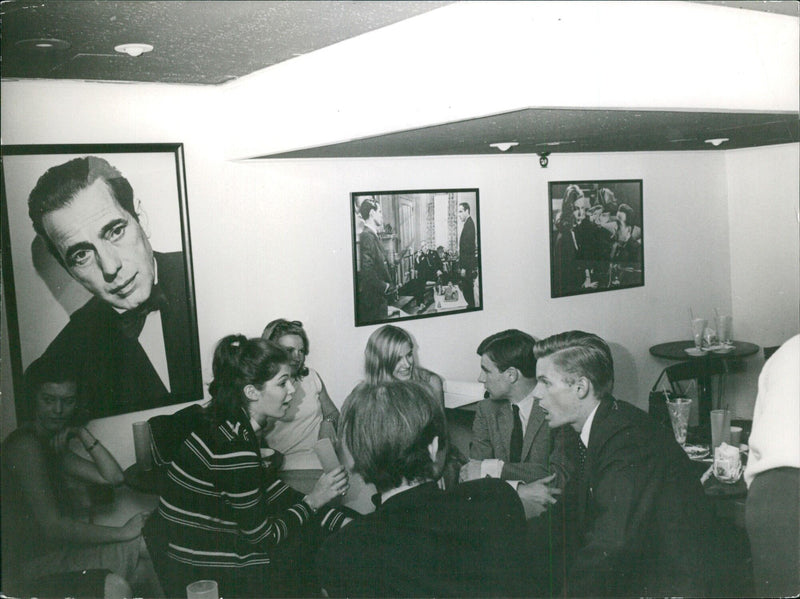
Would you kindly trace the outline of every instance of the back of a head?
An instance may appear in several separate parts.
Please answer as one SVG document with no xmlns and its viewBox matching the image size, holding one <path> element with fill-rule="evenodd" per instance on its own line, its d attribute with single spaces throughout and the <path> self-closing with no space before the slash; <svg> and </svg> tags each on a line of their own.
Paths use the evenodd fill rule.
<svg viewBox="0 0 800 599">
<path fill-rule="evenodd" d="M 443 456 L 446 451 L 447 433 L 444 411 L 425 386 L 419 383 L 399 381 L 374 385 L 363 383 L 354 389 L 344 403 L 340 420 L 340 436 L 354 460 L 354 470 L 363 475 L 365 480 L 374 484 L 381 493 L 400 486 L 405 478 L 408 482 L 439 479 L 443 459 L 432 460 L 427 448 L 434 438 L 439 437 L 439 455 Z"/>
<path fill-rule="evenodd" d="M 307 334 L 304 329 L 302 322 L 296 320 L 292 321 L 283 318 L 279 318 L 272 321 L 265 327 L 260 338 L 277 343 L 284 335 L 295 335 L 301 338 L 303 342 L 305 352 L 308 353 L 310 350 L 310 345 Z"/>
<path fill-rule="evenodd" d="M 232 417 L 247 407 L 247 401 L 244 395 L 244 387 L 251 384 L 258 387 L 275 376 L 283 365 L 290 364 L 290 355 L 282 348 L 273 342 L 260 338 L 248 338 L 239 334 L 225 336 L 216 346 L 212 363 L 213 379 L 209 385 L 209 392 L 212 398 L 209 409 L 213 420 L 219 420 Z"/>
<path fill-rule="evenodd" d="M 399 327 L 391 325 L 384 325 L 373 332 L 369 338 L 365 350 L 365 381 L 370 384 L 378 384 L 392 381 L 394 368 L 401 357 L 404 345 L 408 344 L 413 350 L 413 341 L 409 333 Z"/>
<path fill-rule="evenodd" d="M 372 199 L 368 198 L 363 200 L 359 206 L 358 211 L 361 217 L 365 222 L 368 221 L 372 212 L 377 209 L 377 203 Z"/>
<path fill-rule="evenodd" d="M 477 348 L 477 352 L 479 356 L 487 355 L 502 373 L 510 367 L 516 368 L 525 378 L 536 378 L 536 360 L 533 350 L 536 339 L 525 332 L 515 329 L 509 329 L 494 334 L 483 340 Z"/>
<path fill-rule="evenodd" d="M 549 356 L 557 368 L 567 376 L 576 377 L 584 376 L 591 382 L 597 397 L 601 399 L 610 397 L 613 389 L 614 379 L 613 359 L 607 343 L 597 335 L 580 331 L 568 331 L 551 336 L 536 342 L 534 346 L 534 354 L 537 360 Z"/>
<path fill-rule="evenodd" d="M 50 168 L 39 178 L 28 199 L 28 212 L 35 230 L 45 241 L 56 258 L 61 260 L 43 228 L 42 219 L 47 213 L 60 209 L 71 201 L 76 194 L 90 186 L 98 179 L 102 179 L 108 186 L 113 196 L 124 210 L 131 214 L 135 220 L 139 220 L 134 205 L 134 197 L 131 185 L 121 173 L 104 159 L 94 156 L 88 156 L 73 159 L 67 162 Z"/>
</svg>

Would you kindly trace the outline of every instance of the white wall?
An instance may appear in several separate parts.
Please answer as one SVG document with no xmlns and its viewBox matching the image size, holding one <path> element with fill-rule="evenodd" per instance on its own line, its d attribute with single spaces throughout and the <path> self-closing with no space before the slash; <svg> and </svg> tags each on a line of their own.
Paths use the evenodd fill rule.
<svg viewBox="0 0 800 599">
<path fill-rule="evenodd" d="M 735 150 L 725 153 L 728 188 L 728 213 L 730 232 L 732 303 L 735 337 L 749 339 L 762 346 L 779 345 L 800 331 L 800 192 L 800 145 L 791 144 L 766 148 Z M 743 397 L 754 397 L 757 390 L 757 378 L 738 376 L 735 380 Z"/>
</svg>

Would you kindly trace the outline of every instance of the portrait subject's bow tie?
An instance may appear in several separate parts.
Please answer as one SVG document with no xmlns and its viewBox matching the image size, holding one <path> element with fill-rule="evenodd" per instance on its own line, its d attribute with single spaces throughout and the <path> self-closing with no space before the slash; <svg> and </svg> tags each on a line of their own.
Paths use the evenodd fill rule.
<svg viewBox="0 0 800 599">
<path fill-rule="evenodd" d="M 137 339 L 141 333 L 143 328 L 148 314 L 153 311 L 158 311 L 168 304 L 168 300 L 162 289 L 156 284 L 152 289 L 150 297 L 138 307 L 123 313 L 119 315 L 119 326 L 123 334 L 130 339 Z"/>
</svg>

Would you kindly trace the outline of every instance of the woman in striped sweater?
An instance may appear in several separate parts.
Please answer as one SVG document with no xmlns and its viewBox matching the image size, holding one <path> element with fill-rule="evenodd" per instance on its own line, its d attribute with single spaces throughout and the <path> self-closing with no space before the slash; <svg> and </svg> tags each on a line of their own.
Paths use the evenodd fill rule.
<svg viewBox="0 0 800 599">
<path fill-rule="evenodd" d="M 349 484 L 343 467 L 323 475 L 307 496 L 290 488 L 263 465 L 260 456 L 259 431 L 272 419 L 283 417 L 294 390 L 289 354 L 279 346 L 262 339 L 233 335 L 222 338 L 215 351 L 212 367 L 214 378 L 208 388 L 212 399 L 179 443 L 169 437 L 177 428 L 162 436 L 154 430 L 154 442 L 158 455 L 170 462 L 157 513 L 146 524 L 145 535 L 167 596 L 182 596 L 187 583 L 200 579 L 216 579 L 221 595 L 227 598 L 306 595 L 319 589 L 307 573 L 313 571 L 314 551 L 325 534 L 339 529 L 349 518 L 342 510 L 326 507 L 333 499 L 346 493 Z"/>
</svg>

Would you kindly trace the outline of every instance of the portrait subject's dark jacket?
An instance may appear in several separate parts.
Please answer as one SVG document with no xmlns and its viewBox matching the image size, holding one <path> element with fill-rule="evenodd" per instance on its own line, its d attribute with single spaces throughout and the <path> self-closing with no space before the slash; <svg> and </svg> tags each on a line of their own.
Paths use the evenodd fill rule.
<svg viewBox="0 0 800 599">
<path fill-rule="evenodd" d="M 321 584 L 331 597 L 497 597 L 530 596 L 534 578 L 538 573 L 531 570 L 531 558 L 525 535 L 526 524 L 522 504 L 511 486 L 497 479 L 482 479 L 460 484 L 450 491 L 443 491 L 433 482 L 425 483 L 390 497 L 375 512 L 349 524 L 325 542 L 317 560 Z"/>
<path fill-rule="evenodd" d="M 714 552 L 707 538 L 710 514 L 699 478 L 692 470 L 689 458 L 675 441 L 671 431 L 658 426 L 646 413 L 625 402 L 614 400 L 603 400 L 597 410 L 591 429 L 578 509 L 579 527 L 578 550 L 567 576 L 566 595 L 574 596 L 707 596 L 712 569 L 707 560 Z"/>
<path fill-rule="evenodd" d="M 139 342 L 124 335 L 119 325 L 119 314 L 107 303 L 94 297 L 71 315 L 70 321 L 47 348 L 45 354 L 73 365 L 78 378 L 79 397 L 92 418 L 143 410 L 202 397 L 202 383 L 199 368 L 193 368 L 193 355 L 196 344 L 192 337 L 186 290 L 186 281 L 182 252 L 154 253 L 158 271 L 158 281 L 167 301 L 160 311 L 171 391 L 168 392 Z"/>
<path fill-rule="evenodd" d="M 471 280 L 477 263 L 476 258 L 476 231 L 474 222 L 471 216 L 465 219 L 459 240 L 459 258 L 461 267 L 467 271 L 465 276 Z"/>
<path fill-rule="evenodd" d="M 388 314 L 387 309 L 386 289 L 388 284 L 392 284 L 385 252 L 378 237 L 369 227 L 364 227 L 359 237 L 360 267 L 358 275 L 358 289 L 359 321 L 363 323 L 386 320 Z"/>
</svg>

